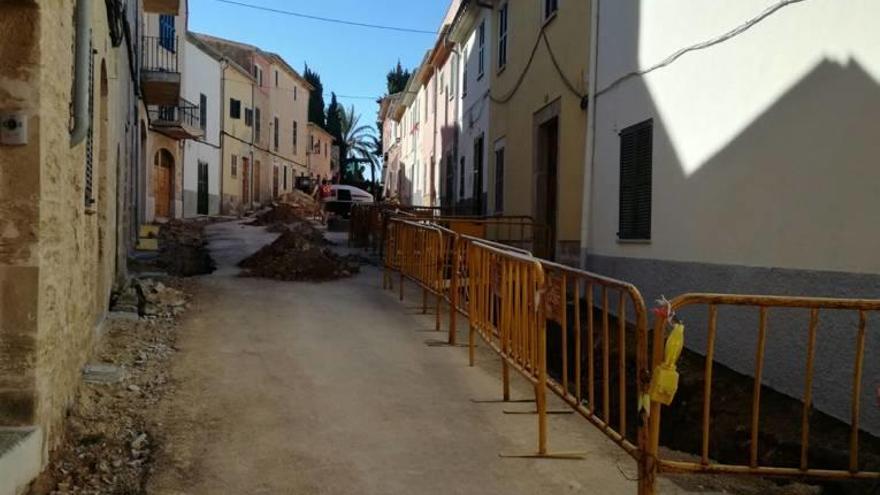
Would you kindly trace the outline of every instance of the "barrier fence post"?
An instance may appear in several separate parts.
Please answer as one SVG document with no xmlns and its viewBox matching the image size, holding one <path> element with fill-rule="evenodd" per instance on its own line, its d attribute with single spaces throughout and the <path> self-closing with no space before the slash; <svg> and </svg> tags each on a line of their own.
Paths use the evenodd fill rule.
<svg viewBox="0 0 880 495">
<path fill-rule="evenodd" d="M 453 237 L 452 252 L 452 261 L 450 285 L 450 315 L 449 328 L 448 343 L 451 347 L 456 345 L 457 316 L 458 298 L 458 275 L 461 261 L 460 258 L 459 246 L 460 239 L 457 234 Z"/>
</svg>

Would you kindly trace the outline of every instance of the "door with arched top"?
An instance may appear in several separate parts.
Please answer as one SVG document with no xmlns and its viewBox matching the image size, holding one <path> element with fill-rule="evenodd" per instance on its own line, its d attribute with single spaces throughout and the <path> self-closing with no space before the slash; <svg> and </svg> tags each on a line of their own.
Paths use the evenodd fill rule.
<svg viewBox="0 0 880 495">
<path fill-rule="evenodd" d="M 170 218 L 172 211 L 174 167 L 174 158 L 170 151 L 166 149 L 160 149 L 156 154 L 154 162 L 154 187 L 155 209 L 155 217 Z"/>
</svg>

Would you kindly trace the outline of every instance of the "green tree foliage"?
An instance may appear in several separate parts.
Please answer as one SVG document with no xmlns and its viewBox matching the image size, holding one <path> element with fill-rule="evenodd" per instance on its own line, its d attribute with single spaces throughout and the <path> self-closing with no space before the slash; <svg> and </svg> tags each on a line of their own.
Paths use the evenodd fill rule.
<svg viewBox="0 0 880 495">
<path fill-rule="evenodd" d="M 381 161 L 375 152 L 377 146 L 381 146 L 372 126 L 360 124 L 361 116 L 357 114 L 353 105 L 349 109 L 340 106 L 340 117 L 342 134 L 343 138 L 341 142 L 345 147 L 345 154 L 342 153 L 342 144 L 340 152 L 342 173 L 345 181 L 360 181 L 364 179 L 363 174 L 368 167 L 370 174 L 370 192 L 376 195 L 376 178 L 377 172 L 381 167 Z"/>
<path fill-rule="evenodd" d="M 326 118 L 324 106 L 323 91 L 323 87 L 320 76 L 318 73 L 310 69 L 306 63 L 303 77 L 307 81 L 315 88 L 310 95 L 308 111 L 308 121 L 314 123 L 323 128 L 326 126 Z"/>
<path fill-rule="evenodd" d="M 388 94 L 394 94 L 403 91 L 406 87 L 407 83 L 411 76 L 411 72 L 404 69 L 398 60 L 396 67 L 387 73 L 387 88 Z"/>
</svg>

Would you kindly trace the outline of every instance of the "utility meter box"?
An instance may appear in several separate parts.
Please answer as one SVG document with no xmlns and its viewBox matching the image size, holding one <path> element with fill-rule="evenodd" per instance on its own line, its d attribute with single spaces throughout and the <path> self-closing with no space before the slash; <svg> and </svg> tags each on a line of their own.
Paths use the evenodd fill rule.
<svg viewBox="0 0 880 495">
<path fill-rule="evenodd" d="M 27 118 L 24 112 L 18 111 L 16 112 L 4 112 L 0 113 L 0 144 L 5 145 L 26 145 L 28 141 Z"/>
</svg>

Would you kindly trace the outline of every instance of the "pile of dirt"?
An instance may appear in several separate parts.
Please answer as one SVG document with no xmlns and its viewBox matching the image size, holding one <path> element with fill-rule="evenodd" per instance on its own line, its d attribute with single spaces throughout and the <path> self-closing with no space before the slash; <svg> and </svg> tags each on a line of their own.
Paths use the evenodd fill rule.
<svg viewBox="0 0 880 495">
<path fill-rule="evenodd" d="M 255 226 L 273 226 L 277 224 L 287 224 L 301 222 L 311 214 L 304 213 L 303 209 L 297 207 L 286 203 L 280 203 L 267 210 L 257 214 L 254 220 L 246 225 Z"/>
<path fill-rule="evenodd" d="M 161 226 L 159 234 L 159 266 L 171 275 L 186 277 L 211 273 L 215 270 L 215 265 L 208 252 L 204 229 L 208 222 L 200 219 L 192 220 L 172 220 Z"/>
<path fill-rule="evenodd" d="M 161 426 L 150 419 L 150 410 L 170 389 L 169 363 L 176 351 L 175 344 L 177 324 L 172 316 L 163 316 L 151 319 L 131 319 L 112 314 L 105 322 L 106 333 L 92 363 L 83 370 L 84 382 L 67 416 L 61 443 L 51 452 L 49 465 L 31 487 L 31 495 L 66 494 L 137 494 L 144 493 Z M 183 280 L 178 279 L 168 280 L 164 290 L 154 287 L 161 300 L 168 298 L 172 307 L 177 301 L 169 299 L 172 294 L 182 295 Z"/>
<path fill-rule="evenodd" d="M 287 204 L 296 208 L 301 209 L 310 213 L 314 211 L 317 205 L 315 199 L 311 196 L 299 190 L 295 190 L 281 196 L 279 200 L 282 204 Z"/>
<path fill-rule="evenodd" d="M 326 242 L 321 232 L 306 221 L 297 221 L 284 228 L 280 237 L 273 243 L 265 246 L 253 255 L 240 262 L 239 266 L 245 269 L 243 275 L 287 281 L 327 281 L 351 276 L 359 271 L 360 259 L 355 256 L 340 256 L 325 247 Z"/>
</svg>

